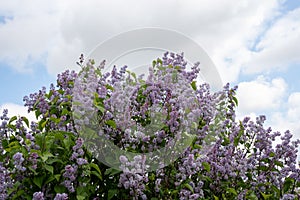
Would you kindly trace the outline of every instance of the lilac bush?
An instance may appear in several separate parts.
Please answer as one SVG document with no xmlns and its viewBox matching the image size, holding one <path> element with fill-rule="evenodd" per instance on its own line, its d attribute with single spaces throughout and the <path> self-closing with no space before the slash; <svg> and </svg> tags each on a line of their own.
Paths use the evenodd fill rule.
<svg viewBox="0 0 300 200">
<path fill-rule="evenodd" d="M 235 112 L 238 102 L 235 96 L 237 87 L 230 88 L 229 84 L 225 85 L 222 91 L 212 92 L 208 84 L 197 84 L 196 80 L 200 70 L 198 62 L 189 70 L 182 54 L 165 53 L 162 58 L 154 61 L 149 69 L 149 75 L 144 79 L 142 75 L 138 77 L 124 66 L 119 71 L 116 66 L 109 72 L 104 72 L 105 62 L 96 67 L 92 59 L 85 66 L 81 55 L 79 63 L 83 69 L 78 73 L 68 70 L 57 76 L 57 85 L 51 84 L 49 90 L 44 87 L 39 91 L 24 98 L 25 106 L 36 115 L 36 122 L 30 122 L 24 117 L 7 117 L 8 111 L 4 109 L 0 126 L 0 199 L 80 199 L 217 199 L 300 199 L 300 170 L 297 164 L 297 151 L 300 141 L 291 141 L 292 135 L 289 131 L 281 133 L 264 126 L 266 116 L 259 116 L 254 121 L 247 117 L 242 120 L 236 119 Z M 148 157 L 144 155 L 170 146 L 180 154 L 165 155 L 166 163 L 152 161 L 157 167 L 152 169 Z M 134 156 L 109 152 L 99 156 L 95 150 L 105 150 L 105 143 L 100 138 L 110 141 L 123 152 L 132 152 Z M 84 125 L 94 126 L 100 129 L 83 133 Z M 109 159 L 117 159 L 118 168 L 109 165 Z M 95 118 L 91 119 L 85 113 L 95 113 Z M 75 104 L 79 99 L 84 105 Z M 153 111 L 158 110 L 156 116 L 152 116 Z M 190 133 L 194 136 L 184 140 Z M 92 94 L 91 98 L 85 94 Z M 179 145 L 178 140 L 184 145 Z M 101 140 L 95 142 L 95 138 Z"/>
</svg>

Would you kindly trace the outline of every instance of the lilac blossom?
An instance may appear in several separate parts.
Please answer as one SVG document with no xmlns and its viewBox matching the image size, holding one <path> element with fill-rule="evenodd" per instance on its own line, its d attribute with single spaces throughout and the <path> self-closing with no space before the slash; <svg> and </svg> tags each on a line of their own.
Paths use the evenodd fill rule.
<svg viewBox="0 0 300 200">
<path fill-rule="evenodd" d="M 82 71 L 77 75 L 74 71 L 67 71 L 58 75 L 57 86 L 51 84 L 49 94 L 44 87 L 38 92 L 24 97 L 25 104 L 30 112 L 35 111 L 40 122 L 33 122 L 27 127 L 25 118 L 17 118 L 11 123 L 6 109 L 0 117 L 0 199 L 10 199 L 19 190 L 26 189 L 34 199 L 44 199 L 48 198 L 61 199 L 74 198 L 82 188 L 88 189 L 89 198 L 101 199 L 111 192 L 118 198 L 151 199 L 214 199 L 246 199 L 254 196 L 258 199 L 263 199 L 263 195 L 272 195 L 270 199 L 299 199 L 300 170 L 297 161 L 297 154 L 300 140 L 293 141 L 291 132 L 287 131 L 279 133 L 264 125 L 266 116 L 259 116 L 254 120 L 247 117 L 242 120 L 236 119 L 235 107 L 237 106 L 235 95 L 237 88 L 230 88 L 229 84 L 225 85 L 222 91 L 212 93 L 208 84 L 202 84 L 193 89 L 190 83 L 196 80 L 200 70 L 198 62 L 188 71 L 183 54 L 165 53 L 161 60 L 157 59 L 149 70 L 149 76 L 144 80 L 126 71 L 126 65 L 119 70 L 115 66 L 110 73 L 101 73 L 105 63 L 103 61 L 97 69 L 91 61 L 84 67 L 81 56 Z M 124 151 L 132 151 L 140 153 L 136 156 L 118 155 L 121 172 L 111 175 L 107 166 L 95 162 L 95 158 L 85 147 L 80 125 L 88 125 L 93 128 L 100 126 L 99 134 Z M 45 156 L 40 158 L 38 152 L 46 146 L 36 146 L 38 139 L 37 135 L 46 134 L 51 140 L 55 131 L 74 133 L 74 145 L 69 147 L 68 155 L 62 166 L 52 156 L 58 156 L 59 148 L 52 151 L 48 160 Z M 18 183 L 33 178 L 39 166 L 55 162 L 55 174 L 63 172 L 61 179 L 42 186 L 41 191 L 34 191 L 25 184 L 14 188 Z M 162 151 L 164 147 L 179 151 L 178 157 L 172 161 L 174 154 L 166 155 L 160 154 L 171 163 L 157 162 L 146 157 L 157 150 Z M 8 152 L 7 144 L 11 145 L 11 135 L 15 142 L 22 146 L 22 150 Z M 66 193 L 56 193 L 51 189 L 57 182 L 67 188 Z M 188 134 L 193 135 L 192 140 L 188 145 L 183 147 L 179 145 Z M 55 145 L 63 144 L 68 134 L 59 135 L 61 140 L 55 140 Z M 152 170 L 149 164 L 159 164 L 158 169 Z M 90 116 L 96 116 L 94 122 Z M 55 112 L 48 111 L 55 107 Z M 83 104 L 78 106 L 77 101 Z M 100 144 L 97 148 L 103 148 Z"/>
<path fill-rule="evenodd" d="M 13 156 L 14 162 L 14 166 L 15 164 L 16 169 L 23 172 L 26 171 L 26 168 L 22 165 L 25 160 L 23 157 L 23 154 L 19 152 L 18 152 Z"/>
<path fill-rule="evenodd" d="M 36 200 L 44 200 L 45 198 L 44 197 L 44 193 L 42 192 L 36 192 L 33 194 L 33 198 L 31 199 Z"/>
<path fill-rule="evenodd" d="M 134 157 L 134 161 L 129 162 L 127 158 L 124 156 L 120 156 L 120 161 L 121 159 L 122 164 L 120 167 L 122 171 L 122 173 L 120 176 L 119 183 L 118 187 L 124 187 L 125 189 L 129 189 L 131 197 L 136 197 L 136 198 L 140 197 L 143 199 L 147 199 L 146 196 L 143 191 L 147 188 L 145 188 L 145 183 L 147 183 L 148 179 L 146 170 L 147 166 L 145 164 L 145 159 L 146 158 L 139 155 Z"/>
<path fill-rule="evenodd" d="M 0 199 L 6 199 L 8 196 L 8 189 L 12 187 L 12 181 L 10 176 L 9 175 L 9 171 L 4 167 L 2 162 L 0 162 Z"/>
<path fill-rule="evenodd" d="M 63 194 L 56 194 L 55 198 L 53 199 L 56 200 L 67 200 L 68 199 L 68 195 L 65 193 L 61 193 Z"/>
<path fill-rule="evenodd" d="M 65 178 L 64 185 L 68 190 L 71 193 L 75 192 L 74 183 L 73 183 L 76 179 L 77 175 L 77 171 L 78 167 L 76 165 L 70 166 L 72 165 L 67 165 L 65 168 L 65 173 L 64 171 L 63 177 Z"/>
</svg>

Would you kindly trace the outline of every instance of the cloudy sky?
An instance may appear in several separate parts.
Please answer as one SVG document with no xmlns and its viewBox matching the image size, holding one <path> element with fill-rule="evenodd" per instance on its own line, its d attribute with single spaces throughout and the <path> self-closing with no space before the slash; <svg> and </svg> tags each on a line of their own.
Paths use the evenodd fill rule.
<svg viewBox="0 0 300 200">
<path fill-rule="evenodd" d="M 267 114 L 267 124 L 272 126 L 274 130 L 283 131 L 290 128 L 296 137 L 300 138 L 300 66 L 300 0 L 270 0 L 266 1 L 256 0 L 194 0 L 178 1 L 174 0 L 154 1 L 139 0 L 113 1 L 91 0 L 81 1 L 37 0 L 9 0 L 0 2 L 0 108 L 9 108 L 11 114 L 26 114 L 26 110 L 22 106 L 22 97 L 36 91 L 43 86 L 49 86 L 50 82 L 55 82 L 56 74 L 68 69 L 79 70 L 75 63 L 81 53 L 87 54 L 98 44 L 117 34 L 134 29 L 146 27 L 155 27 L 173 30 L 177 31 L 191 38 L 203 47 L 215 64 L 224 83 L 229 82 L 233 85 L 239 85 L 238 94 L 239 101 L 238 116 L 253 115 Z"/>
</svg>

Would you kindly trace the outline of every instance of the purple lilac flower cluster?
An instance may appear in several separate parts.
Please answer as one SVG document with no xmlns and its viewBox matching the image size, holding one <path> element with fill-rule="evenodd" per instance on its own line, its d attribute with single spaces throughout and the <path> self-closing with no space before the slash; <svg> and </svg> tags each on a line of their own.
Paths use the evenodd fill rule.
<svg viewBox="0 0 300 200">
<path fill-rule="evenodd" d="M 26 169 L 23 165 L 23 162 L 26 160 L 23 158 L 23 154 L 19 152 L 17 152 L 13 157 L 15 168 L 20 171 L 24 172 Z"/>
<path fill-rule="evenodd" d="M 10 174 L 10 170 L 7 168 L 6 167 L 7 163 L 7 159 L 3 160 L 1 158 L 0 165 L 0 199 L 7 199 L 8 197 L 8 189 L 12 187 L 13 181 L 11 178 Z M 8 110 L 6 109 L 4 109 L 2 114 L 0 117 L 0 124 L 1 122 L 0 129 L 0 156 L 4 155 L 4 151 L 2 142 L 10 135 L 10 130 L 7 126 L 8 123 L 10 119 L 7 115 L 8 115 Z"/>
<path fill-rule="evenodd" d="M 70 160 L 74 161 L 75 159 L 77 164 L 79 166 L 86 164 L 87 164 L 87 160 L 81 157 L 84 155 L 84 150 L 82 148 L 83 144 L 83 140 L 82 138 L 78 138 L 76 141 L 76 145 L 72 147 L 73 151 L 72 155 L 70 159 Z"/>
<path fill-rule="evenodd" d="M 73 71 L 71 72 L 67 71 L 59 75 L 58 74 L 57 90 L 52 83 L 48 94 L 45 87 L 37 93 L 24 97 L 25 104 L 28 108 L 29 112 L 35 111 L 37 117 L 40 122 L 30 122 L 24 117 L 14 117 L 10 120 L 7 116 L 8 112 L 6 109 L 1 117 L 0 135 L 1 139 L 0 148 L 1 156 L 6 157 L 5 165 L 1 165 L 1 177 L 4 181 L 0 183 L 2 188 L 1 195 L 8 197 L 7 193 L 8 189 L 12 189 L 13 185 L 11 184 L 17 181 L 26 181 L 26 176 L 37 172 L 33 171 L 38 169 L 39 156 L 37 152 L 41 147 L 35 143 L 36 141 L 35 136 L 43 131 L 44 127 L 48 130 L 58 130 L 74 132 L 73 124 L 70 113 L 71 98 L 74 78 L 78 75 Z M 23 148 L 21 152 L 15 152 L 11 158 L 14 168 L 10 173 L 5 167 L 9 165 L 10 161 L 7 152 L 3 150 L 2 142 L 5 141 L 5 143 L 10 142 L 14 137 L 28 152 L 24 153 Z M 42 199 L 44 192 L 36 192 L 33 196 L 34 199 Z M 87 160 L 77 157 L 78 164 L 85 164 Z M 54 108 L 60 111 L 50 115 L 50 108 Z M 41 128 L 41 120 L 47 121 L 46 125 Z M 68 198 L 64 195 L 60 196 L 58 195 L 57 199 Z M 82 149 L 75 149 L 76 153 L 81 154 Z M 13 195 L 17 193 L 17 190 L 10 194 Z M 44 193 L 49 196 L 48 192 Z M 60 120 L 56 120 L 57 116 Z"/>
<path fill-rule="evenodd" d="M 2 141 L 2 139 L 8 136 L 7 124 L 9 120 L 9 119 L 8 115 L 7 117 L 8 111 L 7 109 L 4 109 L 2 115 L 0 117 L 1 122 L 0 129 L 0 154 L 4 153 L 3 152 Z"/>
<path fill-rule="evenodd" d="M 163 58 L 155 60 L 149 70 L 149 76 L 144 80 L 127 71 L 125 66 L 118 71 L 115 66 L 111 73 L 102 73 L 105 61 L 96 69 L 91 60 L 78 75 L 74 72 L 67 71 L 58 75 L 57 86 L 51 85 L 49 93 L 44 88 L 37 93 L 24 97 L 25 105 L 36 114 L 38 121 L 30 124 L 26 118 L 8 118 L 6 109 L 0 117 L 0 199 L 22 198 L 43 199 L 71 199 L 77 196 L 88 198 L 148 199 L 152 198 L 165 199 L 300 199 L 300 170 L 297 164 L 297 154 L 300 140 L 292 141 L 292 134 L 288 131 L 280 133 L 264 127 L 266 116 L 260 116 L 254 121 L 247 117 L 240 121 L 236 119 L 235 110 L 237 103 L 235 96 L 237 88 L 230 88 L 228 83 L 221 92 L 211 93 L 208 84 L 194 85 L 199 71 L 198 62 L 188 72 L 186 62 L 181 54 L 165 53 Z M 102 127 L 99 132 L 121 149 L 140 153 L 140 156 L 119 156 L 121 173 L 108 174 L 111 168 L 96 162 L 94 158 L 83 145 L 83 139 L 78 136 L 82 128 L 74 124 Z M 162 163 L 159 169 L 151 171 L 147 154 L 161 149 L 179 140 L 187 135 L 191 132 L 194 136 L 192 141 L 182 148 L 175 146 L 173 150 L 181 151 L 177 158 L 167 166 Z M 82 107 L 73 105 L 74 99 L 84 103 Z M 91 122 L 91 114 L 97 117 Z M 81 77 L 78 82 L 74 81 L 76 77 Z M 79 117 L 74 115 L 79 112 Z"/>
<path fill-rule="evenodd" d="M 9 175 L 9 171 L 4 167 L 2 162 L 0 162 L 0 199 L 6 199 L 8 196 L 8 190 L 12 185 L 12 181 L 10 176 Z"/>
<path fill-rule="evenodd" d="M 71 161 L 75 161 L 75 163 L 71 165 L 67 165 L 65 168 L 65 172 L 64 172 L 63 176 L 65 179 L 63 183 L 63 185 L 67 188 L 69 192 L 74 193 L 75 191 L 74 187 L 75 181 L 78 175 L 78 169 L 80 166 L 88 164 L 88 162 L 84 157 L 83 159 L 84 154 L 83 145 L 83 140 L 82 138 L 78 138 L 76 141 L 76 143 L 72 148 L 73 151 L 70 159 Z"/>
<path fill-rule="evenodd" d="M 74 125 L 71 119 L 70 110 L 72 102 L 72 91 L 74 83 L 75 78 L 78 76 L 76 72 L 67 70 L 61 74 L 58 74 L 57 79 L 57 89 L 52 83 L 50 86 L 50 91 L 48 94 L 44 86 L 38 93 L 34 93 L 24 97 L 23 100 L 25 102 L 24 106 L 28 107 L 28 112 L 34 111 L 38 120 L 42 119 L 43 120 L 49 119 L 43 128 L 47 130 L 58 130 L 71 132 L 75 133 Z M 56 108 L 57 112 L 53 113 L 49 112 L 52 108 Z"/>
<path fill-rule="evenodd" d="M 33 198 L 31 199 L 36 200 L 44 200 L 45 198 L 44 197 L 44 193 L 42 192 L 36 192 L 33 194 Z"/>
<path fill-rule="evenodd" d="M 193 180 L 193 174 L 197 174 L 201 172 L 202 176 L 209 177 L 212 181 L 209 185 L 210 189 L 216 191 L 216 193 L 223 193 L 227 191 L 221 185 L 227 182 L 226 188 L 230 187 L 235 188 L 239 198 L 246 198 L 246 190 L 253 191 L 258 197 L 263 193 L 265 194 L 270 193 L 272 187 L 282 188 L 287 177 L 293 177 L 296 181 L 299 176 L 299 170 L 296 166 L 297 148 L 300 143 L 299 140 L 290 143 L 291 134 L 287 131 L 282 138 L 281 136 L 282 143 L 277 145 L 274 149 L 272 143 L 280 134 L 277 132 L 271 134 L 271 128 L 263 129 L 263 123 L 266 117 L 262 116 L 257 118 L 256 124 L 247 117 L 240 123 L 233 121 L 224 121 L 224 129 L 217 129 L 221 131 L 218 135 L 227 135 L 227 137 L 220 137 L 213 146 L 206 156 L 202 157 L 198 157 L 200 153 L 199 149 L 194 149 L 191 154 L 184 156 L 180 162 L 179 168 L 179 172 L 176 177 L 182 181 L 187 180 Z M 191 194 L 191 191 L 184 188 L 180 194 L 187 197 L 182 199 L 190 199 L 186 196 Z M 191 184 L 194 191 L 201 191 L 194 183 Z M 209 169 L 205 168 L 203 163 L 208 163 Z M 240 183 L 244 183 L 246 187 L 238 187 Z M 199 176 L 197 176 L 196 183 L 200 183 Z M 201 197 L 203 193 L 198 194 Z M 288 197 L 287 193 L 284 198 Z M 228 185 L 228 180 L 231 183 Z"/>
<path fill-rule="evenodd" d="M 190 86 L 189 81 L 193 75 L 181 73 L 180 69 L 185 70 L 185 64 L 182 55 L 175 55 L 174 62 L 180 68 L 173 68 L 167 67 L 173 63 L 166 62 L 158 63 L 153 68 L 149 68 L 149 75 L 144 83 L 142 80 L 136 80 L 130 73 L 126 77 L 122 71 L 114 78 L 113 85 L 114 90 L 111 94 L 110 98 L 105 101 L 106 108 L 113 116 L 116 122 L 117 128 L 123 133 L 111 131 L 109 126 L 105 132 L 109 134 L 108 138 L 115 140 L 120 134 L 124 136 L 118 144 L 120 148 L 129 147 L 134 149 L 138 148 L 145 152 L 152 151 L 158 149 L 162 143 L 172 140 L 176 134 L 179 139 L 182 131 L 192 132 L 191 128 L 191 123 L 200 116 L 201 112 L 196 97 L 195 93 Z M 199 70 L 196 64 L 192 69 L 196 72 Z M 165 70 L 157 70 L 156 67 L 161 67 Z M 163 126 L 167 126 L 168 130 L 161 129 Z M 134 127 L 138 132 L 132 131 Z M 189 109 L 192 111 L 187 111 Z"/>
<path fill-rule="evenodd" d="M 97 82 L 98 84 L 98 79 L 95 73 L 95 70 L 90 61 L 87 65 L 81 72 L 76 80 L 74 84 L 73 93 L 73 100 L 74 102 L 72 106 L 73 112 L 75 115 L 74 117 L 75 127 L 78 132 L 81 132 L 81 127 L 79 126 L 83 126 L 90 125 L 91 121 L 91 119 L 95 116 L 94 99 L 94 93 L 96 93 L 98 87 Z M 85 78 L 88 77 L 88 80 Z"/>
<path fill-rule="evenodd" d="M 148 198 L 147 197 L 144 193 L 145 188 L 145 184 L 148 182 L 148 178 L 146 170 L 147 167 L 145 163 L 145 157 L 139 155 L 134 157 L 133 161 L 130 162 L 125 156 L 120 156 L 120 160 L 122 164 L 120 167 L 123 173 L 120 176 L 119 183 L 119 187 L 123 187 L 127 190 L 128 188 L 130 192 L 130 195 L 136 197 L 140 197 L 144 200 Z"/>
<path fill-rule="evenodd" d="M 77 171 L 78 167 L 77 165 L 67 165 L 65 168 L 65 173 L 64 171 L 63 177 L 65 178 L 64 185 L 68 190 L 70 193 L 74 193 L 75 192 L 74 183 L 73 183 L 76 179 L 77 175 Z"/>
<path fill-rule="evenodd" d="M 61 193 L 63 194 L 58 193 L 58 195 L 57 193 L 54 199 L 55 200 L 68 200 L 68 195 L 65 193 Z"/>
<path fill-rule="evenodd" d="M 126 66 L 118 72 L 114 66 L 109 80 L 110 73 L 101 77 L 100 81 L 93 77 L 94 82 L 98 81 L 99 85 L 92 87 L 92 92 L 98 91 L 99 96 L 104 100 L 105 113 L 103 119 L 115 120 L 117 129 L 104 125 L 101 134 L 106 134 L 107 139 L 114 141 L 121 148 L 139 150 L 147 152 L 159 149 L 162 142 L 170 140 L 170 134 L 179 130 L 178 126 L 184 123 L 184 117 L 192 121 L 197 118 L 199 123 L 196 132 L 196 140 L 193 144 L 202 148 L 188 148 L 177 162 L 176 180 L 173 186 L 182 188 L 179 195 L 182 199 L 197 199 L 208 195 L 203 189 L 207 183 L 203 177 L 213 181 L 209 183 L 209 188 L 219 193 L 226 192 L 223 186 L 225 182 L 231 181 L 231 187 L 236 188 L 235 192 L 241 198 L 245 198 L 247 189 L 253 191 L 258 197 L 261 192 L 268 193 L 270 188 L 258 186 L 270 182 L 278 188 L 282 188 L 286 177 L 292 177 L 297 180 L 299 172 L 296 168 L 296 155 L 299 142 L 291 142 L 289 132 L 282 137 L 283 143 L 274 149 L 272 143 L 280 134 L 276 132 L 272 134 L 270 128 L 264 129 L 263 125 L 265 117 L 261 116 L 254 122 L 247 118 L 240 122 L 236 121 L 234 108 L 238 104 L 234 96 L 238 87 L 230 89 L 228 83 L 222 91 L 211 94 L 208 84 L 200 85 L 195 92 L 190 91 L 188 87 L 177 93 L 186 92 L 182 101 L 176 93 L 176 88 L 171 88 L 185 85 L 181 83 L 173 85 L 172 69 L 167 66 L 176 66 L 178 71 L 190 82 L 197 78 L 199 70 L 197 62 L 190 72 L 186 72 L 186 64 L 182 54 L 170 54 L 166 53 L 162 59 L 155 62 L 155 65 L 164 66 L 166 70 L 158 70 L 150 68 L 148 77 L 145 82 L 140 80 L 136 81 L 132 73 L 125 77 Z M 151 109 L 162 108 L 161 104 L 171 106 L 172 110 L 160 110 L 163 116 L 169 116 L 168 120 L 161 119 L 164 124 L 168 125 L 170 131 L 159 130 L 150 137 L 142 126 L 136 127 L 137 122 L 144 123 L 146 119 L 151 119 Z M 132 188 L 131 191 L 137 196 L 143 196 L 145 193 L 134 193 L 136 187 L 145 188 L 145 183 L 140 174 L 137 178 L 126 170 L 123 165 L 123 172 L 120 176 L 120 185 L 127 189 Z M 164 178 L 166 170 L 158 170 L 154 176 L 158 177 L 155 182 L 157 193 L 160 186 L 169 185 Z M 189 106 L 192 111 L 189 115 L 183 116 L 181 109 Z M 191 93 L 196 94 L 197 104 L 187 104 L 195 99 L 189 98 Z M 110 91 L 104 85 L 111 84 L 115 90 Z M 239 182 L 243 182 L 249 188 L 238 187 Z M 122 163 L 128 162 L 122 156 Z M 139 131 L 133 131 L 132 127 L 138 128 Z M 105 93 L 111 97 L 107 99 Z M 182 187 L 188 183 L 189 187 Z"/>
</svg>

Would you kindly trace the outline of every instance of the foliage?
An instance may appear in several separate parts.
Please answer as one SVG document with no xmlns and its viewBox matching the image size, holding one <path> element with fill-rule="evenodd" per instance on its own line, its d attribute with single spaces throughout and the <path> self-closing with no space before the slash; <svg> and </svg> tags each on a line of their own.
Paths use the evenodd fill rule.
<svg viewBox="0 0 300 200">
<path fill-rule="evenodd" d="M 265 116 L 257 117 L 256 122 L 246 118 L 240 121 L 235 118 L 235 109 L 238 103 L 235 94 L 237 88 L 230 88 L 228 84 L 219 92 L 211 92 L 208 84 L 197 84 L 196 79 L 200 69 L 196 63 L 189 72 L 182 55 L 165 53 L 162 59 L 155 60 L 149 70 L 149 75 L 146 80 L 123 68 L 118 71 L 115 66 L 111 73 L 104 73 L 104 62 L 96 68 L 92 60 L 84 67 L 81 59 L 82 71 L 78 74 L 68 71 L 58 75 L 56 88 L 53 84 L 48 92 L 45 88 L 34 94 L 24 97 L 25 104 L 29 112 L 35 112 L 37 122 L 30 122 L 24 117 L 7 117 L 7 109 L 1 117 L 2 123 L 0 127 L 0 199 L 153 199 L 299 199 L 300 179 L 300 171 L 296 163 L 299 141 L 291 141 L 292 134 L 288 131 L 282 134 L 263 126 Z M 179 126 L 192 118 L 195 123 L 193 139 L 176 160 L 165 166 L 152 171 L 147 169 L 142 156 L 131 158 L 125 155 L 120 155 L 120 171 L 102 163 L 88 147 L 82 136 L 80 124 L 86 119 L 74 116 L 77 108 L 74 104 L 74 96 L 83 84 L 94 96 L 92 103 L 97 110 L 97 123 L 102 130 L 98 132 L 103 134 L 119 148 L 125 151 L 144 154 L 165 147 L 175 138 L 184 137 Z M 141 131 L 141 134 L 133 134 L 131 127 L 142 129 L 152 123 L 151 110 L 157 105 L 166 118 L 162 119 L 163 125 L 151 135 Z M 190 87 L 180 91 L 174 89 L 173 79 L 187 81 Z M 182 99 L 180 94 L 186 91 L 194 95 L 198 107 L 187 108 L 192 105 L 188 93 L 183 96 L 187 97 Z M 77 85 L 75 80 L 79 77 L 87 81 Z M 129 108 L 131 110 L 123 110 L 120 116 L 115 110 Z M 90 78 L 97 85 L 89 85 Z M 186 110 L 184 115 L 180 110 L 183 106 Z M 130 101 L 124 101 L 128 96 L 130 90 Z"/>
</svg>

